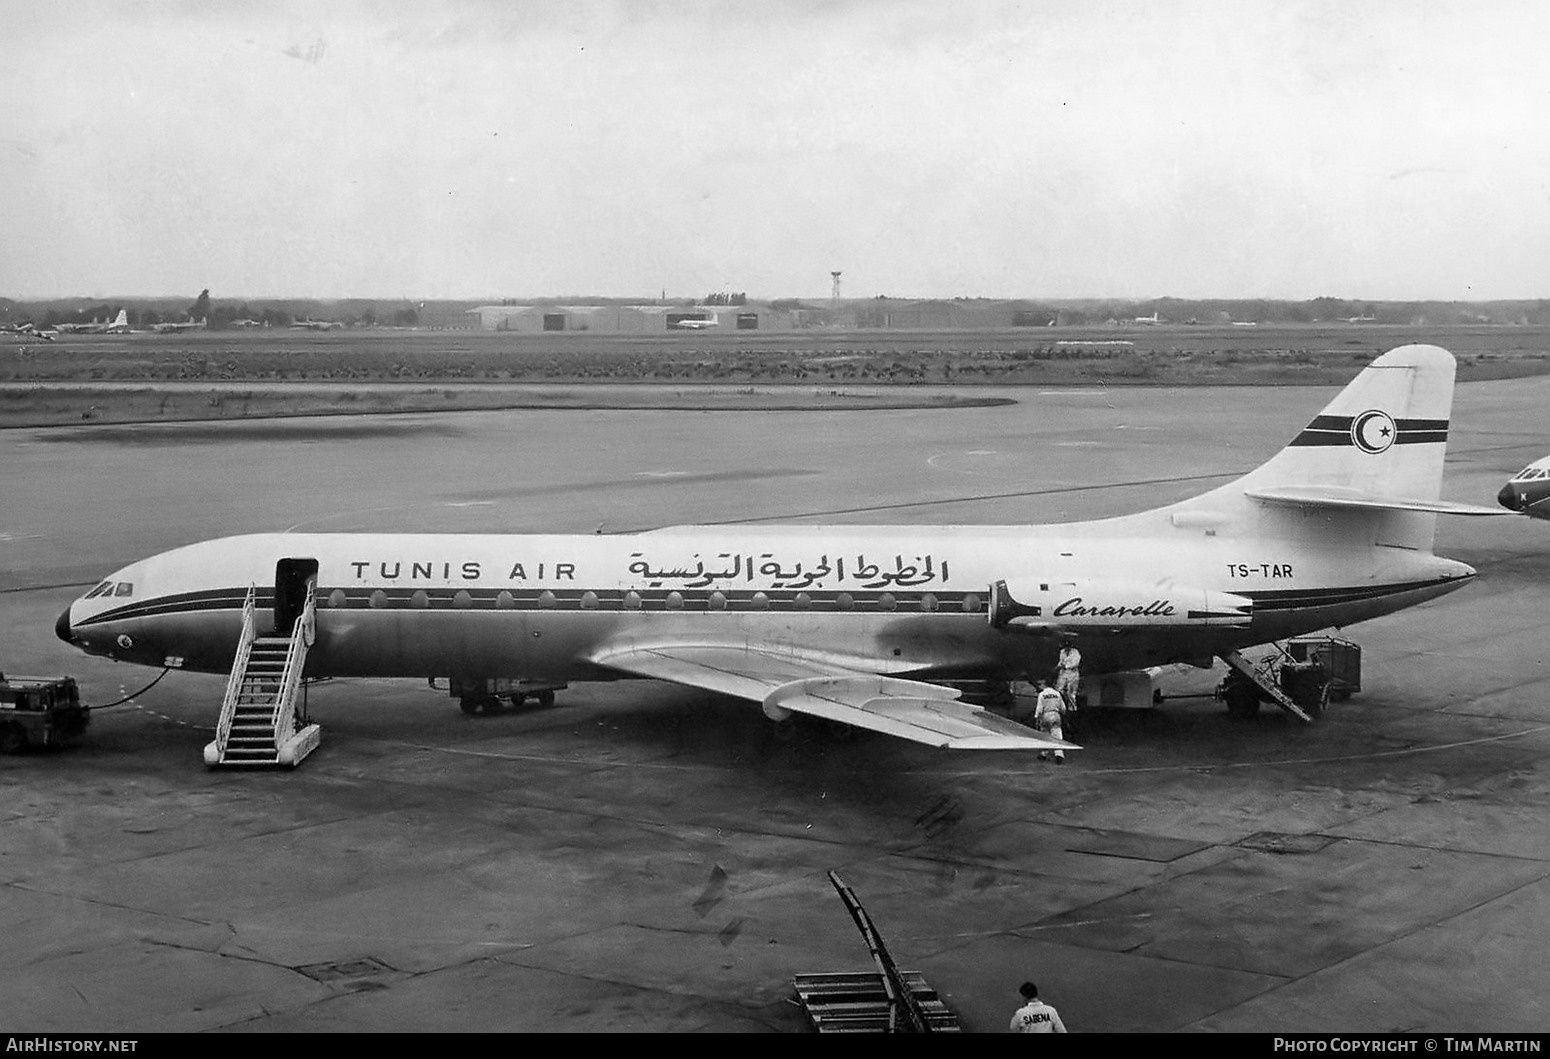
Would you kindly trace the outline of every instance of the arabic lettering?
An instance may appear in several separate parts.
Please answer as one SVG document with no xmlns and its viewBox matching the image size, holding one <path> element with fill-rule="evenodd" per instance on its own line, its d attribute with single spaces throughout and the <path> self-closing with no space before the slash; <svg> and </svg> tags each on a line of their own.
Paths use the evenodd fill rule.
<svg viewBox="0 0 1550 1059">
<path fill-rule="evenodd" d="M 845 556 L 820 555 L 816 561 L 792 561 L 772 553 L 718 553 L 708 561 L 696 552 L 688 562 L 654 566 L 642 552 L 632 553 L 628 571 L 652 589 L 671 583 L 680 588 L 699 588 L 736 583 L 766 585 L 776 589 L 822 588 L 826 582 L 857 583 L 863 588 L 913 587 L 933 582 L 949 581 L 948 561 L 932 554 L 909 556 L 894 554 L 892 563 L 871 561 L 864 553 L 854 556 L 847 573 Z"/>
</svg>

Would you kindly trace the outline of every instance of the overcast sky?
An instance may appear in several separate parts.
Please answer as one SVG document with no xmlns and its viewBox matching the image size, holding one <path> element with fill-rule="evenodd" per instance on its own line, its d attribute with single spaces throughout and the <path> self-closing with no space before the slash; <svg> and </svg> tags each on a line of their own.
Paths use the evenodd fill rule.
<svg viewBox="0 0 1550 1059">
<path fill-rule="evenodd" d="M 551 294 L 825 296 L 838 268 L 846 296 L 1519 298 L 1550 295 L 1550 8 L 1536 0 L 1455 3 L 1280 0 L 1254 2 L 932 0 L 385 2 L 0 3 L 6 44 L 0 82 L 0 296 L 163 295 L 468 298 Z"/>
</svg>

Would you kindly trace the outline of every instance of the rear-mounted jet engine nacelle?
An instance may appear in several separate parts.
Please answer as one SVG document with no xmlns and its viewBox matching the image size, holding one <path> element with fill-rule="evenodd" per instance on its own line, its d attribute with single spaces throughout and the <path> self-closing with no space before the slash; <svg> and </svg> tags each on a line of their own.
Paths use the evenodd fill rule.
<svg viewBox="0 0 1550 1059">
<path fill-rule="evenodd" d="M 1152 628 L 1181 626 L 1246 627 L 1252 616 L 1252 601 L 1246 597 L 1166 580 L 1153 583 L 1094 580 L 1071 582 L 1041 581 L 1035 578 L 996 581 L 991 585 L 989 619 L 993 628 L 1020 627 L 1076 632 L 1083 629 Z"/>
</svg>

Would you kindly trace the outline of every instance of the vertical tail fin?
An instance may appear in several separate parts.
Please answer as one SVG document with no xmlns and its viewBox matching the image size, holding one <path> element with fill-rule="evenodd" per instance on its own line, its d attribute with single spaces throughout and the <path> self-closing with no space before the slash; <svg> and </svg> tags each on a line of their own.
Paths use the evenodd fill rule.
<svg viewBox="0 0 1550 1059">
<path fill-rule="evenodd" d="M 1384 353 L 1352 380 L 1285 448 L 1259 467 L 1234 482 L 1168 509 L 1177 524 L 1180 512 L 1240 510 L 1242 504 L 1367 512 L 1374 541 L 1429 551 L 1433 542 L 1436 514 L 1496 515 L 1497 509 L 1440 500 L 1456 363 L 1448 351 L 1432 345 L 1407 345 Z"/>
<path fill-rule="evenodd" d="M 1454 388 L 1455 362 L 1451 354 L 1436 345 L 1408 345 L 1383 353 L 1346 386 L 1282 451 L 1237 483 L 1245 492 L 1291 487 L 1320 487 L 1334 494 L 1430 501 L 1439 499 Z"/>
</svg>

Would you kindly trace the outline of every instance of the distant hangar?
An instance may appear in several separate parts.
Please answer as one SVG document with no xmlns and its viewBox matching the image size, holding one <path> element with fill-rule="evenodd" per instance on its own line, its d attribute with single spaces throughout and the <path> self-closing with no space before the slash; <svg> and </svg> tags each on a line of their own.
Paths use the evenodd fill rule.
<svg viewBox="0 0 1550 1059">
<path fill-rule="evenodd" d="M 478 316 L 481 329 L 487 331 L 536 332 L 662 333 L 681 330 L 789 330 L 802 325 L 794 312 L 758 306 L 612 305 L 489 305 L 467 310 Z"/>
<path fill-rule="evenodd" d="M 786 331 L 817 327 L 904 330 L 998 329 L 1051 326 L 1061 322 L 1060 312 L 1023 302 L 911 300 L 877 298 L 826 305 L 809 305 L 787 308 L 752 302 L 740 305 L 648 304 L 508 304 L 479 306 L 468 310 L 483 331 L 510 332 L 588 332 L 608 334 L 647 334 L 697 330 L 716 332 L 745 331 Z"/>
</svg>

